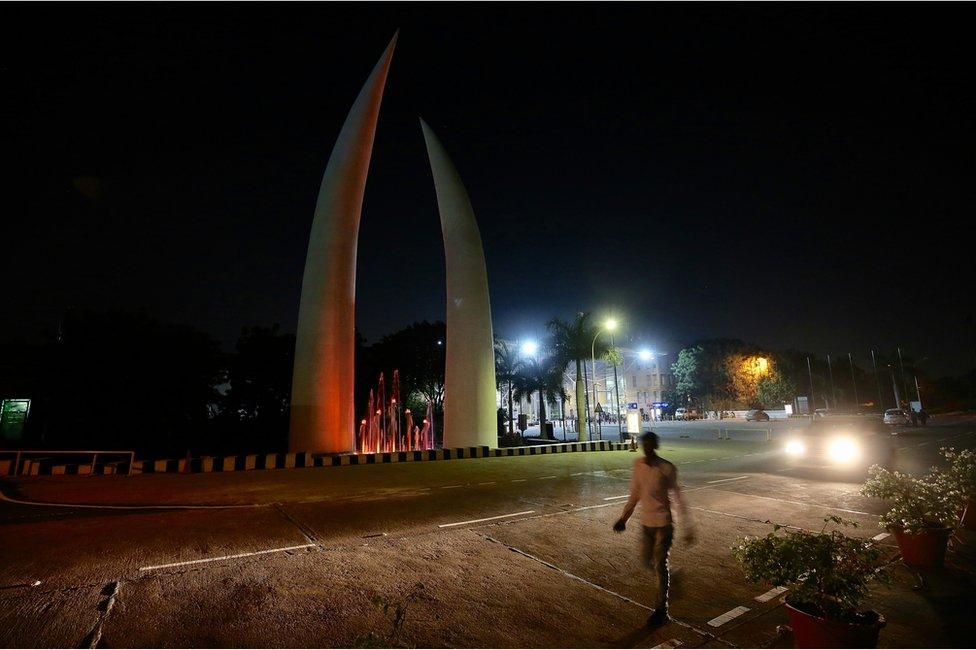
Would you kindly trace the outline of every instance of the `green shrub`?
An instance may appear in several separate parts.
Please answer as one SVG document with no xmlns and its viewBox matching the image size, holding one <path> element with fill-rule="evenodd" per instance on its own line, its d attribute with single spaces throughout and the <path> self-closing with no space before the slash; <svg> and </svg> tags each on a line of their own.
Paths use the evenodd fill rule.
<svg viewBox="0 0 976 650">
<path fill-rule="evenodd" d="M 791 606 L 811 614 L 834 620 L 856 623 L 860 622 L 858 608 L 869 592 L 869 582 L 874 579 L 887 582 L 888 575 L 882 564 L 884 550 L 869 540 L 849 537 L 839 530 L 826 531 L 829 524 L 857 527 L 855 522 L 832 516 L 825 519 L 823 528 L 817 533 L 800 530 L 788 530 L 778 525 L 764 537 L 739 539 L 732 548 L 733 557 L 741 563 L 749 580 L 789 589 L 786 599 Z"/>
<path fill-rule="evenodd" d="M 916 533 L 926 528 L 952 527 L 956 522 L 959 510 L 965 497 L 960 488 L 959 482 L 953 474 L 935 469 L 928 475 L 921 478 L 895 471 L 890 471 L 875 465 L 869 469 L 869 478 L 861 489 L 862 494 L 890 500 L 890 509 L 880 516 L 880 523 L 885 529 L 900 528 L 909 533 Z"/>
</svg>

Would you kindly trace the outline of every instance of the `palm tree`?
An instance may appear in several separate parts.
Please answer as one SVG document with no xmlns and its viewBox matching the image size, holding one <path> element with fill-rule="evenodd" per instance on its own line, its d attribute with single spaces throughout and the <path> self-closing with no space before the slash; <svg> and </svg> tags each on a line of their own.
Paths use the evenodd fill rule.
<svg viewBox="0 0 976 650">
<path fill-rule="evenodd" d="M 592 348 L 598 329 L 588 321 L 590 314 L 580 311 L 574 320 L 568 322 L 558 318 L 552 319 L 547 325 L 550 335 L 550 348 L 553 356 L 561 362 L 563 367 L 575 362 L 576 380 L 576 395 L 578 440 L 589 439 L 586 423 L 587 415 L 584 363 L 591 357 Z M 596 340 L 596 355 L 603 355 L 606 350 L 606 344 Z"/>
<path fill-rule="evenodd" d="M 513 412 L 513 395 L 514 385 L 523 361 L 518 356 L 518 349 L 504 341 L 495 341 L 495 356 L 496 380 L 500 386 L 507 386 L 508 398 L 508 432 L 510 436 L 514 435 Z"/>
<path fill-rule="evenodd" d="M 514 382 L 515 389 L 514 393 L 515 399 L 531 398 L 532 393 L 539 393 L 539 414 L 541 437 L 548 438 L 546 425 L 546 401 L 553 402 L 558 398 L 565 399 L 565 392 L 563 386 L 563 371 L 564 365 L 559 357 L 549 356 L 541 360 L 533 359 L 523 361 Z"/>
</svg>

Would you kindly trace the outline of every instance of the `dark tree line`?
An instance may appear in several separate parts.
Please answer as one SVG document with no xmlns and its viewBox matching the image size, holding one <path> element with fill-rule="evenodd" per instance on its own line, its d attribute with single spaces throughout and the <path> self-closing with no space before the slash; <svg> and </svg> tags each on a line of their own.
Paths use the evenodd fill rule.
<svg viewBox="0 0 976 650">
<path fill-rule="evenodd" d="M 244 327 L 232 351 L 223 353 L 214 337 L 193 328 L 162 322 L 142 313 L 69 310 L 62 317 L 58 329 L 40 343 L 0 342 L 0 398 L 31 398 L 31 411 L 22 441 L 0 441 L 5 446 L 63 449 L 87 448 L 133 450 L 144 456 L 181 456 L 189 450 L 194 454 L 253 453 L 283 451 L 287 448 L 289 412 L 295 338 L 278 327 Z M 356 401 L 358 415 L 363 412 L 368 391 L 382 370 L 390 380 L 393 369 L 400 369 L 402 394 L 408 406 L 425 412 L 427 399 L 432 399 L 439 420 L 443 402 L 445 324 L 424 322 L 414 324 L 369 346 L 357 335 Z"/>
</svg>

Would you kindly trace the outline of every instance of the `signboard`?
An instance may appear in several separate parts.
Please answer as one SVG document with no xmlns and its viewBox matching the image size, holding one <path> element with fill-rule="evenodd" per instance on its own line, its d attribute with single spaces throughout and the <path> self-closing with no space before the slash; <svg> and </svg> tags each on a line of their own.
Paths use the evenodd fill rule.
<svg viewBox="0 0 976 650">
<path fill-rule="evenodd" d="M 802 415 L 808 415 L 810 412 L 808 398 L 807 396 L 797 396 L 796 399 L 797 410 L 797 414 Z"/>
<path fill-rule="evenodd" d="M 4 399 L 0 405 L 0 439 L 5 440 L 21 440 L 23 436 L 23 430 L 29 413 L 30 405 L 30 399 Z"/>
<path fill-rule="evenodd" d="M 653 405 L 654 408 L 666 408 L 669 406 L 669 402 L 654 402 Z"/>
<path fill-rule="evenodd" d="M 635 403 L 628 403 L 628 409 L 637 409 L 638 407 L 638 403 L 634 402 Z"/>
</svg>

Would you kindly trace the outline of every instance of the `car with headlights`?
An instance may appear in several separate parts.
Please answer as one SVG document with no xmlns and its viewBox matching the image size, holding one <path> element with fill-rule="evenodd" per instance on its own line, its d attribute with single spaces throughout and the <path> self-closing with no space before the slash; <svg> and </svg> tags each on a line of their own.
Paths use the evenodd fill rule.
<svg viewBox="0 0 976 650">
<path fill-rule="evenodd" d="M 899 408 L 886 409 L 883 419 L 883 423 L 887 425 L 906 425 L 911 423 L 910 417 L 906 410 Z"/>
<path fill-rule="evenodd" d="M 865 470 L 872 465 L 877 464 L 889 468 L 893 466 L 895 450 L 891 434 L 881 428 L 879 420 L 852 417 L 844 418 L 837 416 L 836 418 L 814 420 L 809 426 L 793 430 L 783 439 L 782 452 L 789 466 L 841 470 Z"/>
<path fill-rule="evenodd" d="M 745 417 L 745 421 L 770 422 L 770 415 L 761 409 L 754 409 L 746 412 Z"/>
</svg>

